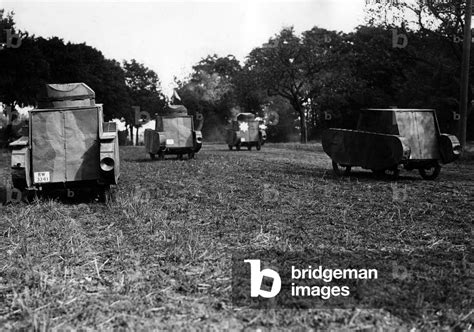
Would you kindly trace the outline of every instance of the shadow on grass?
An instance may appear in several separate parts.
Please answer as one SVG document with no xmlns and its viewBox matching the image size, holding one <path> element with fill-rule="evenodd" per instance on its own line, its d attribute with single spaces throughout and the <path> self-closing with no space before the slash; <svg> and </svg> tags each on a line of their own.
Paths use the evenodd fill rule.
<svg viewBox="0 0 474 332">
<path fill-rule="evenodd" d="M 334 180 L 344 180 L 348 181 L 363 180 L 369 182 L 395 182 L 393 181 L 402 182 L 412 182 L 425 181 L 421 177 L 414 173 L 411 174 L 406 172 L 395 178 L 387 174 L 385 175 L 379 175 L 374 173 L 361 170 L 351 170 L 350 174 L 346 176 L 339 176 L 335 175 L 332 169 L 317 168 L 313 169 L 292 166 L 291 168 L 286 168 L 281 170 L 281 172 L 288 175 L 292 175 L 303 176 L 313 178 L 324 178 Z M 433 182 L 432 180 L 427 182 Z"/>
<path fill-rule="evenodd" d="M 11 192 L 5 191 L 5 187 L 0 192 L 0 206 L 5 205 L 12 205 L 31 204 L 39 202 L 54 201 L 67 205 L 88 204 L 92 204 L 96 203 L 101 204 L 107 203 L 105 197 L 93 192 L 86 190 L 82 191 L 76 189 L 72 197 L 69 193 L 73 191 L 59 190 L 51 192 L 24 191 L 20 193 L 19 191 Z"/>
<path fill-rule="evenodd" d="M 194 160 L 187 157 L 183 157 L 182 159 L 177 158 L 179 157 L 174 157 L 166 158 L 162 159 L 163 160 L 147 158 L 137 159 L 124 159 L 124 161 L 138 163 L 160 163 L 170 161 L 185 161 Z"/>
</svg>

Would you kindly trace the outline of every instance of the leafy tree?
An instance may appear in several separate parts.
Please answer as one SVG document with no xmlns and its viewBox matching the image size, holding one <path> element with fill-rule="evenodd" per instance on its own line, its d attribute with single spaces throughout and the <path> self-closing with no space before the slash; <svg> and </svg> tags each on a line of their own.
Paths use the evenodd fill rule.
<svg viewBox="0 0 474 332">
<path fill-rule="evenodd" d="M 134 59 L 130 61 L 124 61 L 123 66 L 125 73 L 125 80 L 130 98 L 133 105 L 140 107 L 140 111 L 148 113 L 151 118 L 157 113 L 161 113 L 167 103 L 166 99 L 161 90 L 161 84 L 157 74 L 143 64 L 139 63 Z M 141 121 L 137 123 L 134 118 L 128 118 L 127 122 L 134 125 L 137 129 L 137 135 L 136 139 L 138 144 L 138 129 L 141 125 Z M 133 140 L 133 135 L 132 126 L 130 126 L 131 139 Z"/>
<path fill-rule="evenodd" d="M 34 36 L 30 37 L 27 33 L 21 31 L 16 28 L 13 16 L 14 12 L 6 13 L 0 9 L 0 31 L 2 35 L 2 42 L 7 36 L 3 34 L 7 30 L 11 31 L 11 35 L 18 35 L 21 39 L 14 41 L 17 47 L 9 47 L 6 40 L 0 51 L 0 101 L 11 106 L 12 110 L 17 105 L 30 105 L 35 103 L 38 89 L 44 83 L 44 79 L 47 75 L 48 69 L 48 64 L 42 56 L 41 51 L 36 45 Z"/>
<path fill-rule="evenodd" d="M 399 100 L 407 104 L 425 107 L 433 107 L 437 109 L 441 127 L 450 132 L 455 132 L 456 122 L 453 118 L 459 107 L 459 99 L 462 52 L 462 40 L 464 25 L 465 1 L 428 1 L 419 0 L 412 2 L 394 2 L 384 6 L 369 6 L 367 10 L 367 24 L 372 27 L 388 29 L 394 29 L 398 34 L 403 33 L 408 37 L 408 43 L 399 56 L 411 60 L 410 65 L 405 67 L 404 73 L 406 78 L 406 83 L 401 87 Z M 474 60 L 471 56 L 469 89 L 468 87 L 469 101 L 472 101 L 472 71 L 474 64 Z M 474 120 L 471 109 L 468 109 L 468 128 L 474 128 Z"/>
<path fill-rule="evenodd" d="M 291 141 L 300 134 L 297 129 L 298 119 L 292 107 L 286 99 L 280 96 L 268 97 L 267 103 L 263 107 L 265 122 L 267 126 L 266 130 L 267 136 L 267 140 L 273 142 L 286 142 Z"/>
<path fill-rule="evenodd" d="M 213 55 L 203 59 L 193 67 L 193 72 L 189 78 L 181 82 L 177 81 L 178 91 L 183 103 L 189 110 L 203 114 L 205 120 L 202 131 L 204 136 L 211 140 L 221 140 L 224 136 L 224 126 L 226 122 L 231 116 L 231 109 L 237 106 L 237 102 L 235 92 L 235 79 L 241 70 L 240 62 L 234 56 L 220 57 Z"/>
<path fill-rule="evenodd" d="M 334 62 L 336 57 L 335 48 L 329 41 L 334 39 L 334 43 L 339 39 L 336 33 L 315 27 L 301 36 L 295 35 L 293 28 L 285 28 L 266 44 L 251 51 L 246 62 L 246 67 L 253 75 L 258 85 L 266 90 L 268 96 L 279 96 L 285 98 L 292 106 L 298 117 L 302 143 L 306 143 L 308 138 L 307 121 L 311 96 L 317 93 L 316 87 L 317 77 L 322 73 Z"/>
<path fill-rule="evenodd" d="M 247 112 L 259 114 L 264 106 L 269 103 L 269 97 L 266 90 L 259 84 L 259 79 L 248 66 L 244 66 L 235 76 L 233 80 L 234 86 L 234 91 L 236 99 L 236 103 Z"/>
<path fill-rule="evenodd" d="M 48 82 L 62 83 L 83 82 L 90 86 L 96 93 L 96 102 L 104 104 L 104 115 L 107 120 L 114 118 L 125 118 L 129 124 L 132 122 L 133 116 L 131 108 L 131 102 L 128 89 L 125 83 L 125 74 L 119 63 L 114 60 L 106 59 L 100 51 L 83 43 L 79 44 L 67 43 L 66 45 L 61 38 L 54 37 L 49 39 L 37 38 L 36 42 L 42 54 L 42 56 L 49 65 L 49 70 L 45 80 Z"/>
</svg>

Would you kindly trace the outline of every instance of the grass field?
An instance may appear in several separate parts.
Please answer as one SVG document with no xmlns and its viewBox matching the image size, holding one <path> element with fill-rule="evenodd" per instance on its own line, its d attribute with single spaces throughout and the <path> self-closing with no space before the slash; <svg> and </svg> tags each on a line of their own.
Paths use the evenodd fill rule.
<svg viewBox="0 0 474 332">
<path fill-rule="evenodd" d="M 121 184 L 116 188 L 115 199 L 107 204 L 46 201 L 0 207 L 1 246 L 0 265 L 0 329 L 34 328 L 39 329 L 85 327 L 99 329 L 124 328 L 139 329 L 202 329 L 211 330 L 234 329 L 345 329 L 366 331 L 388 328 L 431 330 L 435 328 L 470 329 L 474 321 L 472 309 L 472 257 L 468 257 L 472 248 L 474 211 L 474 163 L 473 159 L 444 166 L 438 181 L 425 181 L 416 173 L 403 172 L 396 182 L 375 177 L 369 172 L 356 170 L 350 178 L 336 178 L 332 173 L 329 159 L 315 143 L 311 149 L 267 144 L 259 151 L 228 151 L 225 145 L 205 145 L 195 160 L 150 161 L 143 147 L 121 147 Z M 258 310 L 233 305 L 231 298 L 231 255 L 234 250 L 273 250 L 294 251 L 320 248 L 343 252 L 402 252 L 415 260 L 420 268 L 436 265 L 443 276 L 435 281 L 439 286 L 454 285 L 459 293 L 459 305 L 453 308 L 439 306 L 438 310 L 414 312 L 405 315 L 389 309 L 274 309 Z M 462 257 L 462 264 L 454 273 L 446 263 L 449 257 Z M 396 291 L 409 298 L 414 290 L 392 284 Z"/>
</svg>

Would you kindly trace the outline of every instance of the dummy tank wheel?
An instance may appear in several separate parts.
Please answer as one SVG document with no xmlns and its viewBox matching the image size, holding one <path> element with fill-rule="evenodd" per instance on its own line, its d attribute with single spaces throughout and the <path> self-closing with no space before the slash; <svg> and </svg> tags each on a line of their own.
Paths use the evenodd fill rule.
<svg viewBox="0 0 474 332">
<path fill-rule="evenodd" d="M 351 166 L 348 166 L 340 165 L 334 161 L 332 161 L 332 165 L 334 172 L 337 176 L 346 176 L 350 175 L 351 170 Z"/>
</svg>

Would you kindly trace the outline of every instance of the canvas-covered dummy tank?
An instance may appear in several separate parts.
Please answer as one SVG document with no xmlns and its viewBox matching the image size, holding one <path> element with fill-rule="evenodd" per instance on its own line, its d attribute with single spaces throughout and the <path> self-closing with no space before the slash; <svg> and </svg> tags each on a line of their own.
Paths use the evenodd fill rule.
<svg viewBox="0 0 474 332">
<path fill-rule="evenodd" d="M 177 155 L 178 159 L 182 159 L 183 155 L 187 154 L 189 159 L 193 159 L 202 146 L 202 135 L 201 131 L 203 124 L 203 118 L 201 114 L 197 114 L 195 118 L 188 114 L 186 107 L 182 105 L 172 105 L 168 107 L 166 115 L 157 115 L 155 130 L 151 129 L 146 129 L 144 138 L 146 151 L 153 160 L 157 155 L 159 159 L 164 159 L 164 156 L 170 154 Z"/>
<path fill-rule="evenodd" d="M 95 103 L 95 92 L 84 83 L 71 83 L 69 84 L 47 84 L 40 95 L 39 108 L 30 111 L 28 134 L 11 143 L 12 153 L 11 165 L 12 169 L 12 180 L 14 187 L 22 191 L 27 190 L 40 190 L 45 192 L 66 191 L 68 197 L 72 197 L 78 192 L 90 192 L 101 200 L 106 200 L 110 194 L 110 185 L 117 184 L 120 173 L 119 149 L 116 124 L 112 122 L 104 122 L 102 105 Z"/>
<path fill-rule="evenodd" d="M 266 138 L 266 132 L 262 129 L 260 129 L 260 122 L 255 119 L 255 115 L 251 113 L 239 113 L 236 117 L 236 119 L 231 122 L 230 126 L 227 131 L 226 143 L 227 143 L 230 150 L 235 146 L 236 150 L 240 150 L 241 146 L 246 146 L 250 151 L 254 145 L 258 151 L 260 150 L 262 145 L 264 145 Z"/>
<path fill-rule="evenodd" d="M 365 109 L 360 111 L 357 130 L 339 129 L 329 129 L 323 133 L 322 142 L 324 151 L 331 157 L 334 171 L 338 175 L 348 175 L 352 167 L 357 166 L 371 170 L 377 174 L 388 173 L 395 177 L 399 175 L 400 167 L 410 170 L 418 169 L 421 176 L 428 180 L 434 179 L 439 175 L 441 167 L 440 163 L 450 163 L 459 157 L 461 149 L 458 139 L 454 135 L 441 134 L 438 123 L 435 110 L 431 109 Z"/>
</svg>

